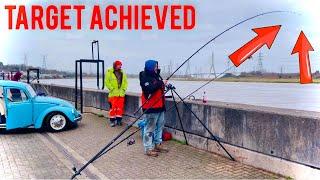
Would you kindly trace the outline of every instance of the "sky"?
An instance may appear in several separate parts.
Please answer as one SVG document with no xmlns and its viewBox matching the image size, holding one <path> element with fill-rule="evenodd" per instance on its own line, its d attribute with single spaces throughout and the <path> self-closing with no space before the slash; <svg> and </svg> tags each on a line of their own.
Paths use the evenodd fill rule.
<svg viewBox="0 0 320 180">
<path fill-rule="evenodd" d="M 209 72 L 212 60 L 212 56 L 214 52 L 214 62 L 217 73 L 222 72 L 231 64 L 228 56 L 257 35 L 251 29 L 261 27 L 275 25 L 283 25 L 271 49 L 264 47 L 238 68 L 231 71 L 237 72 L 257 70 L 259 52 L 261 52 L 264 71 L 273 72 L 279 72 L 281 68 L 283 72 L 298 72 L 299 68 L 298 56 L 291 53 L 299 34 L 303 30 L 313 46 L 315 51 L 310 53 L 310 59 L 313 72 L 320 69 L 320 29 L 319 25 L 320 13 L 320 0 L 270 0 L 266 1 L 248 0 L 226 0 L 222 1 L 214 0 L 187 0 L 183 1 L 171 0 L 154 1 L 150 0 L 113 0 L 107 1 L 103 0 L 97 1 L 71 0 L 73 1 L 54 0 L 45 2 L 38 0 L 1 0 L 0 5 L 0 60 L 6 64 L 23 64 L 26 58 L 29 65 L 43 67 L 43 58 L 45 54 L 47 68 L 73 72 L 75 60 L 80 59 L 91 58 L 91 40 L 99 40 L 100 46 L 100 58 L 105 60 L 107 66 L 111 66 L 114 60 L 119 59 L 123 61 L 123 68 L 129 73 L 137 73 L 143 69 L 145 60 L 152 59 L 158 60 L 163 69 L 172 64 L 174 68 L 178 66 L 206 42 L 229 27 L 249 17 L 265 12 L 278 10 L 294 12 L 296 13 L 281 13 L 266 15 L 249 21 L 226 33 L 205 48 L 198 54 L 190 60 L 190 73 L 203 72 Z M 63 31 L 59 30 L 53 31 L 8 30 L 7 23 L 7 13 L 4 9 L 4 5 L 13 4 L 24 4 L 28 6 L 36 4 L 46 5 L 51 4 L 57 5 L 62 4 L 85 4 L 87 9 L 96 4 L 103 6 L 112 4 L 116 5 L 125 4 L 193 4 L 196 9 L 196 27 L 189 31 L 156 30 L 148 31 L 131 31 L 85 30 Z M 84 26 L 88 26 L 91 11 L 84 11 Z M 184 66 L 178 73 L 184 74 L 188 66 Z M 84 68 L 88 71 L 94 68 L 93 66 Z"/>
</svg>

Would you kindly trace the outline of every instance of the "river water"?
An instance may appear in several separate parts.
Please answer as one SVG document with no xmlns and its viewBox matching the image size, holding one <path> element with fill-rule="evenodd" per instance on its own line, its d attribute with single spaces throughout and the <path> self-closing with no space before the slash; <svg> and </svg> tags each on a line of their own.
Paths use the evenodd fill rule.
<svg viewBox="0 0 320 180">
<path fill-rule="evenodd" d="M 320 84 L 309 84 L 305 85 L 289 83 L 258 83 L 236 82 L 212 82 L 205 87 L 193 95 L 198 99 L 202 99 L 205 91 L 207 99 L 217 101 L 235 103 L 281 108 L 314 111 L 320 112 Z M 183 97 L 184 97 L 206 82 L 202 81 L 169 81 L 177 88 L 177 92 Z M 53 80 L 41 80 L 41 83 L 53 84 L 70 86 L 74 87 L 74 79 L 55 79 Z M 141 92 L 138 79 L 129 79 L 129 83 L 128 92 Z M 97 88 L 96 81 L 95 79 L 83 79 L 84 88 Z"/>
</svg>

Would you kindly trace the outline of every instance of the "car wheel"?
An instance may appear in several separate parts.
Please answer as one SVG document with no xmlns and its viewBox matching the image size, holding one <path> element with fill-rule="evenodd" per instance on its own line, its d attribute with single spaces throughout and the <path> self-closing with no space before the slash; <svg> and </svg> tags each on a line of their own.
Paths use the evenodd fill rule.
<svg viewBox="0 0 320 180">
<path fill-rule="evenodd" d="M 46 124 L 47 130 L 54 132 L 56 132 L 64 130 L 67 126 L 67 119 L 63 114 L 59 113 L 54 113 L 49 116 L 48 117 L 46 121 Z"/>
</svg>

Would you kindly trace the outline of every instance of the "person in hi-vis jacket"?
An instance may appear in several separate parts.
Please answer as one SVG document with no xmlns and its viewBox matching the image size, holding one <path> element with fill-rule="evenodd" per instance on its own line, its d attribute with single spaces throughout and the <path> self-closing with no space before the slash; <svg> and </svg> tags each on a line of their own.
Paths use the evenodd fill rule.
<svg viewBox="0 0 320 180">
<path fill-rule="evenodd" d="M 117 60 L 113 63 L 113 67 L 107 70 L 105 77 L 105 85 L 108 89 L 109 90 L 108 101 L 110 105 L 109 115 L 110 121 L 110 126 L 113 127 L 116 125 L 122 126 L 122 118 L 124 111 L 125 94 L 127 89 L 128 85 L 127 77 L 125 73 L 122 69 L 122 62 L 118 60 Z"/>
</svg>

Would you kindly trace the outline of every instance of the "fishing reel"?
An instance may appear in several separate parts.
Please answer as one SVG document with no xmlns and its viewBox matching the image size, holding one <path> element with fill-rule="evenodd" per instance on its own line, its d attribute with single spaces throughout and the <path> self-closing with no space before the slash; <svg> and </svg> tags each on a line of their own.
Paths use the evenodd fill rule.
<svg viewBox="0 0 320 180">
<path fill-rule="evenodd" d="M 135 144 L 135 139 L 132 138 L 127 141 L 127 146 L 130 146 Z"/>
<path fill-rule="evenodd" d="M 76 167 L 74 166 L 72 169 L 72 170 L 74 173 L 74 175 L 70 178 L 72 179 L 76 179 L 76 176 L 81 175 L 80 171 L 79 173 Z"/>
<path fill-rule="evenodd" d="M 77 168 L 74 166 L 72 169 L 75 174 L 77 172 Z"/>
<path fill-rule="evenodd" d="M 171 85 L 173 84 L 168 83 L 166 86 L 167 89 L 170 90 L 175 90 L 176 89 L 175 86 Z"/>
</svg>

